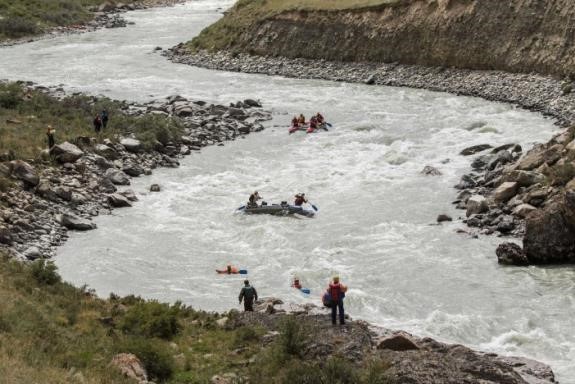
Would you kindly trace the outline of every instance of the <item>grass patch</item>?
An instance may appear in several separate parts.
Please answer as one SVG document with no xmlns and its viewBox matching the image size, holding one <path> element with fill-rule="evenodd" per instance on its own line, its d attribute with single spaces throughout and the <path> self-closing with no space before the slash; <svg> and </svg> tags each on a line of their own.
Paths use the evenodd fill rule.
<svg viewBox="0 0 575 384">
<path fill-rule="evenodd" d="M 41 34 L 49 28 L 59 26 L 67 26 L 85 23 L 93 18 L 93 13 L 89 11 L 89 7 L 98 6 L 106 2 L 127 3 L 132 3 L 142 1 L 140 0 L 124 0 L 120 1 L 98 0 L 0 0 L 0 40 L 19 38 Z"/>
<path fill-rule="evenodd" d="M 397 4 L 404 0 L 275 0 L 239 0 L 226 16 L 202 31 L 199 36 L 187 43 L 187 48 L 192 51 L 203 50 L 216 51 L 241 49 L 241 43 L 242 35 L 252 27 L 267 19 L 289 11 L 326 11 L 357 10 L 367 8 L 372 8 Z"/>
<path fill-rule="evenodd" d="M 12 152 L 12 157 L 23 159 L 38 159 L 43 149 L 47 149 L 46 127 L 51 124 L 55 130 L 56 143 L 72 141 L 81 136 L 95 136 L 92 121 L 96 113 L 107 110 L 110 115 L 109 127 L 98 136 L 100 140 L 107 138 L 116 142 L 121 136 L 135 135 L 147 148 L 153 148 L 157 142 L 165 143 L 175 140 L 185 132 L 179 119 L 162 116 L 127 116 L 122 112 L 125 107 L 123 103 L 104 98 L 96 98 L 80 95 L 72 96 L 59 100 L 38 91 L 25 91 L 18 83 L 0 83 L 0 148 L 0 154 Z"/>
</svg>

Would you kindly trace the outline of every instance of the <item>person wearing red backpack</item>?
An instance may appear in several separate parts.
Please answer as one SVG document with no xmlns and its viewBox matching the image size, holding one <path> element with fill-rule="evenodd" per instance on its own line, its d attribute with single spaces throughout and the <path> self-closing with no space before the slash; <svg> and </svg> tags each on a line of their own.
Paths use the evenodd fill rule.
<svg viewBox="0 0 575 384">
<path fill-rule="evenodd" d="M 339 277 L 335 276 L 333 279 L 332 283 L 329 284 L 328 291 L 330 295 L 331 301 L 331 316 L 332 324 L 335 325 L 337 324 L 336 320 L 339 311 L 339 321 L 340 325 L 345 325 L 345 317 L 343 301 L 347 287 L 339 282 Z"/>
</svg>

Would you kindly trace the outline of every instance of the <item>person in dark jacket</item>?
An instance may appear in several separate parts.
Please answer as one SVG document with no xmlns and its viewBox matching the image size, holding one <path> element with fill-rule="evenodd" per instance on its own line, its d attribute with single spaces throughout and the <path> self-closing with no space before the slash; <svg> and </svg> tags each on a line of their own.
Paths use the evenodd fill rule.
<svg viewBox="0 0 575 384">
<path fill-rule="evenodd" d="M 47 128 L 47 132 L 46 132 L 48 143 L 48 150 L 50 150 L 55 144 L 55 139 L 54 135 L 55 131 L 51 125 L 48 125 Z"/>
<path fill-rule="evenodd" d="M 257 201 L 261 199 L 260 195 L 259 195 L 258 191 L 256 191 L 250 195 L 247 207 L 250 208 L 258 207 Z"/>
<path fill-rule="evenodd" d="M 347 287 L 340 283 L 339 279 L 336 275 L 333 279 L 332 283 L 329 284 L 328 291 L 330 295 L 331 301 L 331 316 L 332 324 L 335 325 L 338 323 L 336 321 L 338 312 L 339 312 L 339 323 L 344 326 L 345 322 L 345 317 L 343 301 Z"/>
<path fill-rule="evenodd" d="M 93 123 L 95 131 L 97 134 L 100 133 L 100 132 L 102 128 L 102 120 L 99 114 L 95 114 L 97 115 L 94 117 Z"/>
<path fill-rule="evenodd" d="M 103 110 L 101 113 L 102 127 L 104 129 L 106 129 L 108 123 L 109 117 L 107 110 Z"/>
<path fill-rule="evenodd" d="M 243 299 L 244 307 L 244 311 L 254 311 L 253 306 L 254 301 L 258 301 L 258 295 L 256 289 L 250 285 L 249 280 L 244 280 L 244 286 L 241 290 L 239 296 L 239 303 L 241 304 Z"/>
</svg>

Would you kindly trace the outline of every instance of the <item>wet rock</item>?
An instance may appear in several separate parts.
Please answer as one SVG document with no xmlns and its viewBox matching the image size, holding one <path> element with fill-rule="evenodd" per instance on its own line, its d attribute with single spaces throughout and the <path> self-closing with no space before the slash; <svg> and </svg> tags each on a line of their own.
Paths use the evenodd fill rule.
<svg viewBox="0 0 575 384">
<path fill-rule="evenodd" d="M 92 230 L 96 228 L 96 224 L 84 219 L 82 219 L 74 215 L 70 214 L 61 214 L 57 219 L 59 224 L 69 229 L 83 231 Z"/>
<path fill-rule="evenodd" d="M 135 177 L 137 177 L 144 174 L 144 168 L 138 164 L 132 163 L 130 163 L 123 166 L 123 172 L 130 176 Z"/>
<path fill-rule="evenodd" d="M 497 258 L 498 258 L 498 264 L 509 265 L 524 266 L 529 264 L 527 257 L 519 245 L 510 242 L 506 242 L 499 245 L 496 251 Z"/>
<path fill-rule="evenodd" d="M 261 108 L 262 106 L 261 102 L 257 101 L 253 99 L 246 99 L 242 102 L 247 106 L 250 107 Z"/>
<path fill-rule="evenodd" d="M 497 223 L 497 227 L 496 227 L 498 231 L 505 234 L 510 232 L 514 230 L 516 226 L 514 220 L 512 216 L 505 215 L 505 216 L 500 217 L 500 218 Z"/>
<path fill-rule="evenodd" d="M 98 186 L 99 190 L 107 194 L 109 194 L 113 193 L 117 191 L 117 188 L 112 181 L 108 178 L 104 178 L 102 179 L 101 179 Z"/>
<path fill-rule="evenodd" d="M 50 149 L 50 153 L 58 162 L 63 163 L 74 163 L 84 155 L 84 152 L 74 144 L 67 142 L 56 145 Z"/>
<path fill-rule="evenodd" d="M 487 155 L 482 155 L 475 158 L 471 164 L 471 167 L 476 171 L 485 169 L 492 162 L 497 159 L 497 155 L 485 154 Z"/>
<path fill-rule="evenodd" d="M 457 189 L 469 189 L 473 188 L 477 186 L 477 182 L 476 181 L 472 175 L 463 175 L 460 180 L 460 182 L 454 187 Z"/>
<path fill-rule="evenodd" d="M 469 217 L 475 214 L 480 214 L 488 211 L 489 207 L 487 201 L 485 197 L 480 195 L 473 195 L 468 199 L 467 203 L 467 207 L 466 216 Z"/>
<path fill-rule="evenodd" d="M 137 153 L 141 152 L 143 148 L 142 143 L 138 140 L 130 138 L 125 138 L 120 141 L 120 144 L 129 152 L 133 153 Z"/>
<path fill-rule="evenodd" d="M 93 155 L 94 163 L 100 168 L 105 170 L 110 168 L 114 167 L 113 163 L 109 161 L 105 158 L 102 156 L 97 155 Z"/>
<path fill-rule="evenodd" d="M 137 356 L 131 354 L 125 353 L 121 353 L 115 356 L 114 356 L 110 364 L 112 366 L 116 368 L 124 375 L 130 378 L 135 380 L 140 383 L 148 381 L 148 376 L 146 370 L 144 366 Z"/>
<path fill-rule="evenodd" d="M 494 148 L 491 145 L 487 144 L 480 144 L 482 145 L 477 145 L 466 148 L 460 152 L 460 155 L 467 156 L 473 155 L 484 151 L 488 149 Z"/>
<path fill-rule="evenodd" d="M 437 218 L 437 222 L 441 223 L 442 222 L 450 222 L 454 219 L 448 215 L 444 214 L 439 214 Z"/>
<path fill-rule="evenodd" d="M 371 85 L 375 84 L 376 80 L 376 76 L 374 74 L 370 75 L 365 81 L 365 84 L 370 85 Z"/>
<path fill-rule="evenodd" d="M 496 154 L 501 151 L 509 151 L 512 153 L 518 153 L 522 152 L 522 148 L 520 145 L 516 144 L 507 144 L 494 148 L 491 152 L 491 153 Z"/>
<path fill-rule="evenodd" d="M 439 176 L 443 174 L 436 168 L 431 166 L 425 166 L 423 170 L 422 169 L 421 174 L 432 176 Z"/>
<path fill-rule="evenodd" d="M 131 207 L 132 205 L 130 201 L 127 198 L 122 195 L 118 193 L 117 193 L 112 194 L 107 196 L 107 201 L 109 205 L 116 208 L 127 207 Z"/>
<path fill-rule="evenodd" d="M 496 202 L 503 202 L 507 201 L 516 195 L 519 186 L 517 182 L 504 182 L 493 192 L 493 197 Z"/>
<path fill-rule="evenodd" d="M 418 350 L 420 349 L 415 342 L 411 338 L 409 334 L 399 333 L 385 338 L 380 341 L 377 346 L 377 349 L 386 349 L 394 351 L 403 351 Z"/>
<path fill-rule="evenodd" d="M 160 185 L 156 184 L 154 184 L 150 186 L 150 192 L 160 192 L 161 190 L 161 189 Z"/>
<path fill-rule="evenodd" d="M 529 186 L 543 182 L 545 179 L 544 175 L 537 171 L 531 171 L 516 170 L 506 173 L 503 180 L 507 182 L 517 182 L 519 186 L 524 187 L 529 187 Z"/>
<path fill-rule="evenodd" d="M 21 160 L 14 160 L 9 163 L 9 173 L 14 177 L 22 181 L 29 187 L 34 187 L 38 185 L 40 180 L 38 175 L 34 167 L 27 163 Z"/>
<path fill-rule="evenodd" d="M 130 189 L 126 190 L 119 193 L 131 202 L 135 202 L 139 200 L 138 199 L 134 191 Z"/>
<path fill-rule="evenodd" d="M 118 185 L 130 185 L 130 180 L 128 175 L 126 175 L 123 171 L 116 169 L 112 168 L 107 170 L 104 174 L 104 177 L 110 180 L 113 184 Z"/>
<path fill-rule="evenodd" d="M 29 260 L 35 260 L 41 258 L 42 258 L 42 254 L 38 248 L 39 247 L 34 246 L 27 248 L 23 253 L 23 255 Z"/>
<path fill-rule="evenodd" d="M 489 161 L 486 167 L 489 170 L 494 170 L 496 167 L 510 163 L 513 159 L 512 155 L 509 151 L 505 150 L 497 153 L 493 159 Z"/>
<path fill-rule="evenodd" d="M 94 152 L 108 160 L 116 160 L 120 158 L 120 156 L 118 152 L 113 148 L 107 145 L 103 144 L 97 144 L 94 148 Z"/>
</svg>

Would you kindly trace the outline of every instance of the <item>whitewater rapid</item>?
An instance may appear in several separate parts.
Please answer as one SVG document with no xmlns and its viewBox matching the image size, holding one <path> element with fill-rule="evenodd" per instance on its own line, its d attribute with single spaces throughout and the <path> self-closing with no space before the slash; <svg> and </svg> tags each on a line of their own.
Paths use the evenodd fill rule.
<svg viewBox="0 0 575 384">
<path fill-rule="evenodd" d="M 169 63 L 154 48 L 159 46 L 166 48 L 189 39 L 218 18 L 231 1 L 202 0 L 171 8 L 132 12 L 125 16 L 136 24 L 124 29 L 103 30 L 83 35 L 66 36 L 0 50 L 0 78 L 33 80 L 45 85 L 61 84 L 68 90 L 140 101 L 176 94 L 225 104 L 249 97 L 259 99 L 275 114 L 265 131 L 225 145 L 207 148 L 183 160 L 180 169 L 157 169 L 153 176 L 135 179 L 132 186 L 141 200 L 135 207 L 97 218 L 98 231 L 71 234 L 70 240 L 59 251 L 55 260 L 64 278 L 78 285 L 87 284 L 101 294 L 136 294 L 160 300 L 180 301 L 208 311 L 237 308 L 237 296 L 243 277 L 216 276 L 214 269 L 230 263 L 249 270 L 249 278 L 263 296 L 276 296 L 293 303 L 316 303 L 329 278 L 337 273 L 350 288 L 345 306 L 352 317 L 497 353 L 527 356 L 551 364 L 562 383 L 575 383 L 575 268 L 506 268 L 497 265 L 494 249 L 501 240 L 495 237 L 474 238 L 454 232 L 463 226 L 459 221 L 435 226 L 437 214 L 446 213 L 457 219 L 464 214 L 450 205 L 458 193 L 452 187 L 469 168 L 470 159 L 457 155 L 463 148 L 476 144 L 520 143 L 524 148 L 549 139 L 556 130 L 551 120 L 513 107 L 472 98 L 416 90 L 217 72 Z M 234 211 L 256 189 L 271 203 L 291 199 L 296 192 L 304 192 L 320 211 L 315 219 L 236 215 Z M 293 114 L 304 112 L 307 116 L 320 110 L 335 126 L 330 133 L 287 135 L 287 125 Z M 297 275 L 313 293 L 307 298 L 290 288 L 290 279 Z M 426 164 L 439 168 L 443 176 L 431 177 L 419 174 Z M 146 193 L 153 182 L 162 185 L 162 193 Z"/>
</svg>

